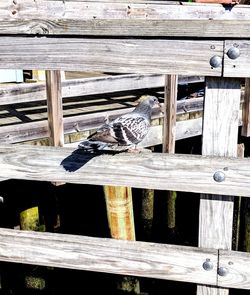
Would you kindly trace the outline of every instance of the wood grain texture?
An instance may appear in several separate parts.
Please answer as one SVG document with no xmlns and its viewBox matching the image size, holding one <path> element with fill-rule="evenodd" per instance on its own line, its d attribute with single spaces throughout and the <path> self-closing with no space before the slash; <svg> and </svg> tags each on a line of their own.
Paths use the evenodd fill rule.
<svg viewBox="0 0 250 295">
<path fill-rule="evenodd" d="M 241 135 L 244 136 L 249 137 L 250 135 L 250 80 L 248 77 L 245 81 L 245 85 L 244 100 L 242 108 L 242 128 Z"/>
<path fill-rule="evenodd" d="M 164 76 L 156 74 L 141 75 L 137 74 L 123 74 L 125 75 L 120 75 L 96 77 L 66 80 L 62 81 L 62 97 L 72 97 L 106 93 L 140 89 L 145 88 L 163 87 L 164 83 Z M 39 82 L 30 84 L 28 83 L 5 85 L 0 85 L 0 105 L 46 100 L 45 83 Z M 179 82 L 184 82 L 187 80 L 184 76 Z M 198 79 L 194 77 L 194 82 Z"/>
<path fill-rule="evenodd" d="M 154 74 L 125 74 L 123 75 L 105 76 L 97 77 L 74 79 L 62 81 L 62 97 L 71 97 L 89 95 L 108 93 L 112 92 L 112 93 L 121 91 L 132 90 L 147 88 L 164 87 L 164 75 Z M 45 83 L 41 82 L 36 83 L 31 83 L 7 84 L 9 85 L 0 84 L 0 105 L 12 104 L 19 103 L 46 100 Z M 203 82 L 204 81 L 203 77 L 193 76 L 179 76 L 178 84 Z"/>
<path fill-rule="evenodd" d="M 112 185 L 165 190 L 190 191 L 190 192 L 248 196 L 250 195 L 250 170 L 249 159 L 226 158 L 220 157 L 209 157 L 189 155 L 173 155 L 153 153 L 149 155 L 144 154 L 134 155 L 127 153 L 112 155 L 101 155 L 85 154 L 72 148 L 50 147 L 43 147 L 23 145 L 0 145 L 0 177 L 41 181 L 59 181 L 71 183 L 80 183 L 100 185 Z M 213 176 L 216 171 L 225 171 L 225 181 L 220 183 L 214 181 Z"/>
<path fill-rule="evenodd" d="M 61 76 L 60 71 L 45 71 L 46 79 L 46 86 L 47 100 L 48 120 L 48 124 L 50 144 L 54 146 L 63 146 L 64 142 L 63 116 L 62 98 L 61 89 Z"/>
<path fill-rule="evenodd" d="M 164 110 L 163 133 L 163 137 L 162 142 L 163 140 L 162 148 L 163 152 L 166 152 L 171 154 L 175 153 L 176 129 L 176 121 L 177 103 L 178 75 L 166 75 L 165 78 L 164 101 Z M 167 211 L 167 223 L 168 229 L 174 230 L 176 225 L 176 200 L 177 194 L 173 191 L 166 191 Z"/>
<path fill-rule="evenodd" d="M 249 59 L 250 51 L 250 41 L 248 40 L 226 40 L 225 43 L 224 67 L 224 72 L 223 76 L 226 77 L 241 77 L 245 78 L 250 77 L 250 63 Z M 233 47 L 237 47 L 240 51 L 240 55 L 238 58 L 234 59 L 230 59 L 227 55 L 228 50 Z"/>
<path fill-rule="evenodd" d="M 249 7 L 236 6 L 229 10 L 219 5 L 204 5 L 193 3 L 188 5 L 181 3 L 167 4 L 163 2 L 156 2 L 134 3 L 124 1 L 124 3 L 101 1 L 85 1 L 73 2 L 36 0 L 22 0 L 22 3 L 13 4 L 9 5 L 9 1 L 2 1 L 0 4 L 0 34 L 13 34 L 60 35 L 131 36 L 152 36 L 185 37 L 217 37 L 217 36 L 234 38 L 250 38 L 250 33 L 248 29 L 250 22 L 250 11 Z M 233 29 L 237 26 L 237 30 Z"/>
<path fill-rule="evenodd" d="M 203 140 L 202 152 L 204 155 L 227 156 L 237 156 L 237 146 L 238 124 L 240 116 L 240 101 L 241 93 L 240 82 L 238 79 L 222 78 L 207 78 L 205 93 L 204 111 Z"/>
<path fill-rule="evenodd" d="M 16 68 L 33 69 L 60 70 L 93 71 L 125 73 L 143 73 L 172 74 L 221 76 L 221 68 L 211 68 L 209 61 L 213 55 L 223 56 L 223 41 L 204 41 L 180 40 L 174 39 L 170 40 L 144 39 L 130 39 L 76 38 L 62 38 L 56 37 L 52 38 L 22 37 L 0 37 L 0 56 L 1 68 L 16 69 Z"/>
<path fill-rule="evenodd" d="M 222 287 L 245 289 L 250 290 L 250 260 L 249 253 L 223 250 L 219 250 L 219 263 L 218 267 L 226 268 L 228 272 L 226 276 L 218 276 L 218 285 Z"/>
<path fill-rule="evenodd" d="M 104 186 L 104 191 L 109 225 L 111 237 L 116 239 L 129 240 L 135 240 L 135 234 L 134 217 L 133 210 L 132 191 L 131 187 Z"/>
<path fill-rule="evenodd" d="M 203 128 L 203 134 L 202 155 L 213 155 L 225 157 L 228 156 L 233 157 L 237 157 L 238 122 L 239 117 L 241 89 L 239 80 L 235 79 L 223 78 L 219 79 L 213 78 L 207 78 L 206 84 L 204 109 Z M 219 248 L 226 249 L 231 249 L 232 241 L 233 207 L 233 197 L 229 196 L 213 195 L 201 195 L 200 203 L 199 226 L 199 247 Z M 224 295 L 228 294 L 228 289 L 216 289 L 205 286 L 198 286 L 197 291 L 197 295 L 206 294 L 217 294 Z"/>
<path fill-rule="evenodd" d="M 217 250 L 198 249 L 194 247 L 177 246 L 121 240 L 88 237 L 84 236 L 68 235 L 22 231 L 17 231 L 5 229 L 0 229 L 1 242 L 0 247 L 0 260 L 2 261 L 51 266 L 65 268 L 130 275 L 182 281 L 216 284 L 216 268 L 209 272 L 204 270 L 202 266 L 204 259 L 210 259 L 216 266 L 217 256 Z"/>
<path fill-rule="evenodd" d="M 163 135 L 163 152 L 172 153 L 176 152 L 175 151 L 175 146 L 176 128 L 177 96 L 178 80 L 178 76 L 174 75 L 166 75 L 165 78 L 165 88 L 164 109 L 164 114 Z"/>
</svg>

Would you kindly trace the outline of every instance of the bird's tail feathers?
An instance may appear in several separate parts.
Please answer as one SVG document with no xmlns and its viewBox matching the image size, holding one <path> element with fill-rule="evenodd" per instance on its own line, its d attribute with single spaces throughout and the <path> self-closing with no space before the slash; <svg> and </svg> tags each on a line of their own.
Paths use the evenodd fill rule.
<svg viewBox="0 0 250 295">
<path fill-rule="evenodd" d="M 78 145 L 78 149 L 80 149 L 86 152 L 90 153 L 94 153 L 99 151 L 106 152 L 119 152 L 123 152 L 128 150 L 130 146 L 123 146 L 115 145 L 111 143 L 106 143 L 99 141 L 94 141 L 86 139 L 86 140 L 81 141 Z"/>
<path fill-rule="evenodd" d="M 93 152 L 104 150 L 110 145 L 108 143 L 104 143 L 99 141 L 91 141 L 87 139 L 83 141 L 82 141 L 78 144 L 78 148 L 84 150 L 84 151 Z"/>
</svg>

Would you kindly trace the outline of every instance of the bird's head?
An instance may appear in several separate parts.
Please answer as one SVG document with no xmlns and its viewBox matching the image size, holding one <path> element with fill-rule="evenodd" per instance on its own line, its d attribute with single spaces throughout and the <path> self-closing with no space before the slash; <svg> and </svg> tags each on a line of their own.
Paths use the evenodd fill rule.
<svg viewBox="0 0 250 295">
<path fill-rule="evenodd" d="M 140 97 L 138 101 L 141 104 L 142 103 L 146 105 L 149 105 L 152 109 L 155 105 L 156 106 L 160 107 L 160 104 L 158 98 L 154 96 L 146 95 L 144 95 Z"/>
</svg>

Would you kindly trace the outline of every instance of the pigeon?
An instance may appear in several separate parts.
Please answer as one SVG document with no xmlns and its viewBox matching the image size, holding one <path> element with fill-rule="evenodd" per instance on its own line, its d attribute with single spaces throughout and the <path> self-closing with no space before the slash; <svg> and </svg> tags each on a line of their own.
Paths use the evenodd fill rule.
<svg viewBox="0 0 250 295">
<path fill-rule="evenodd" d="M 153 106 L 160 105 L 158 100 L 155 96 L 151 96 L 147 95 L 140 98 L 141 101 L 132 112 L 122 115 L 110 122 L 104 124 L 98 128 L 96 132 L 91 135 L 85 140 L 79 143 L 78 148 L 87 151 L 91 152 L 103 150 L 109 150 L 116 146 L 122 146 L 129 147 L 134 144 L 136 150 L 138 142 L 139 143 L 144 139 L 148 132 L 150 127 Z"/>
</svg>

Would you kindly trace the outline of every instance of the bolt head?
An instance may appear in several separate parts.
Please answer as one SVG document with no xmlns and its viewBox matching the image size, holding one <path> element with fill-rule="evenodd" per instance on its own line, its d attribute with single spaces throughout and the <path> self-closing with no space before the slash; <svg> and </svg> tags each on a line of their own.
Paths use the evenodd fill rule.
<svg viewBox="0 0 250 295">
<path fill-rule="evenodd" d="M 222 58 L 220 56 L 214 55 L 216 56 L 211 57 L 210 62 L 209 62 L 211 66 L 211 67 L 216 68 L 221 67 L 222 65 Z"/>
<path fill-rule="evenodd" d="M 211 259 L 206 259 L 206 261 L 202 264 L 204 265 L 202 265 L 204 270 L 209 271 L 213 269 L 213 263 L 209 260 Z"/>
<path fill-rule="evenodd" d="M 231 47 L 227 52 L 227 56 L 231 59 L 236 59 L 240 56 L 240 52 L 239 48 L 235 47 Z"/>
<path fill-rule="evenodd" d="M 225 267 L 219 267 L 218 270 L 218 275 L 222 276 L 226 276 L 229 272 L 227 268 Z"/>
<path fill-rule="evenodd" d="M 213 176 L 213 179 L 217 182 L 223 182 L 225 179 L 225 174 L 221 171 L 216 171 Z"/>
</svg>

